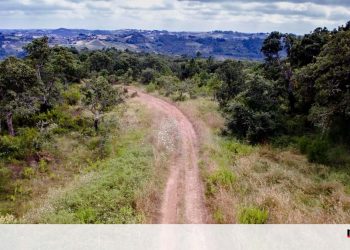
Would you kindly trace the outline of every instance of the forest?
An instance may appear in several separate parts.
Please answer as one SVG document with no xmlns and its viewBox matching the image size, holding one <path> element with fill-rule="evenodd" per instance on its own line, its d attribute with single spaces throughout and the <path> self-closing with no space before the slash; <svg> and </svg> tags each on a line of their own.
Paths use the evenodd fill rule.
<svg viewBox="0 0 350 250">
<path fill-rule="evenodd" d="M 205 58 L 199 53 L 194 57 L 180 56 L 174 57 L 157 54 L 107 49 L 92 51 L 85 49 L 79 50 L 57 46 L 50 48 L 47 37 L 38 38 L 24 47 L 26 56 L 22 59 L 9 57 L 0 62 L 0 219 L 0 223 L 34 222 L 65 223 L 130 223 L 151 222 L 143 217 L 152 212 L 138 213 L 131 189 L 141 183 L 137 178 L 127 183 L 127 170 L 118 183 L 129 190 L 119 190 L 118 213 L 112 216 L 107 203 L 110 198 L 105 192 L 97 205 L 90 198 L 96 190 L 83 190 L 76 194 L 75 199 L 85 193 L 89 204 L 83 208 L 85 200 L 64 200 L 64 205 L 75 211 L 74 216 L 67 211 L 53 215 L 21 219 L 51 187 L 63 187 L 69 178 L 98 169 L 103 165 L 108 165 L 110 155 L 117 157 L 140 149 L 138 138 L 143 129 L 128 136 L 122 132 L 131 124 L 123 122 L 121 117 L 127 113 L 125 106 L 131 97 L 127 86 L 135 85 L 149 93 L 156 93 L 173 102 L 180 103 L 204 99 L 216 104 L 217 113 L 223 117 L 224 125 L 216 132 L 226 147 L 215 157 L 226 159 L 222 154 L 232 155 L 247 152 L 253 148 L 269 148 L 264 157 L 269 153 L 274 152 L 273 160 L 284 150 L 289 150 L 305 156 L 310 166 L 322 166 L 326 174 L 315 177 L 318 183 L 330 176 L 343 185 L 347 194 L 350 190 L 350 22 L 334 30 L 319 28 L 302 36 L 273 32 L 265 40 L 261 50 L 264 56 L 264 62 L 229 60 L 220 61 L 211 57 Z M 213 221 L 220 223 L 261 223 L 270 222 L 279 223 L 284 220 L 274 215 L 273 205 L 258 203 L 239 209 L 238 215 L 232 215 L 217 204 L 211 204 Z M 208 203 L 214 203 L 218 188 L 224 188 L 228 193 L 233 192 L 229 186 L 240 179 L 225 168 L 223 171 L 212 174 L 203 173 Z M 132 153 L 141 164 L 150 160 L 146 153 L 142 151 Z M 330 189 L 322 184 L 321 194 L 329 195 Z M 148 170 L 141 168 L 139 175 L 151 176 Z M 350 203 L 346 200 L 342 208 L 345 214 Z M 129 163 L 116 160 L 117 166 Z M 317 197 L 318 193 L 314 190 L 310 196 Z M 317 198 L 304 198 L 310 203 Z M 115 185 L 105 181 L 104 185 Z"/>
</svg>

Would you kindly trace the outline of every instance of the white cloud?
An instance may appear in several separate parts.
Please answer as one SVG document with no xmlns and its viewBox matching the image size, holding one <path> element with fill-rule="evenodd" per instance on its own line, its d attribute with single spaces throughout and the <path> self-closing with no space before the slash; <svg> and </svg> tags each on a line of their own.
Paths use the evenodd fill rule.
<svg viewBox="0 0 350 250">
<path fill-rule="evenodd" d="M 276 29 L 287 32 L 303 33 L 309 31 L 317 26 L 326 26 L 333 28 L 346 22 L 350 17 L 350 1 L 338 0 L 333 1 L 323 0 L 318 1 L 314 0 L 303 1 L 299 0 L 270 1 L 256 0 L 199 0 L 185 1 L 163 0 L 61 0 L 1 0 L 0 5 L 0 28 L 56 28 L 60 27 L 75 28 L 106 29 L 117 29 L 128 28 L 151 29 L 188 30 L 235 30 L 249 32 L 268 32 Z"/>
</svg>

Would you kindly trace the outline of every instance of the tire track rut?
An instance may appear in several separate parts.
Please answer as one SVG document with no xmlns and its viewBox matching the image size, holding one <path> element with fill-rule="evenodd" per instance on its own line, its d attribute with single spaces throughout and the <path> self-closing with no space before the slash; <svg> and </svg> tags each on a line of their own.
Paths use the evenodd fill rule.
<svg viewBox="0 0 350 250">
<path fill-rule="evenodd" d="M 161 214 L 158 222 L 164 224 L 176 224 L 180 223 L 193 224 L 203 224 L 208 222 L 208 214 L 204 200 L 204 191 L 200 176 L 198 164 L 198 140 L 197 135 L 192 124 L 182 112 L 174 105 L 151 95 L 144 93 L 133 87 L 127 88 L 132 91 L 137 91 L 137 95 L 135 99 L 149 108 L 153 112 L 158 112 L 158 117 L 169 118 L 174 120 L 176 125 L 175 127 L 177 131 L 173 131 L 176 136 L 177 143 L 171 159 L 172 159 L 169 169 L 169 174 L 163 196 L 161 207 Z"/>
</svg>

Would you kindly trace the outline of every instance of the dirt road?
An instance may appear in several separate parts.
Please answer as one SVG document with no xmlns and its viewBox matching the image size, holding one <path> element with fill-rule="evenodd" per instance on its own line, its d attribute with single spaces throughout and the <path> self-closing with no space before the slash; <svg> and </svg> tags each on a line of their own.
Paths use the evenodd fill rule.
<svg viewBox="0 0 350 250">
<path fill-rule="evenodd" d="M 173 126 L 165 126 L 172 129 L 163 135 L 164 140 L 172 141 L 174 146 L 171 157 L 171 163 L 169 167 L 169 174 L 162 201 L 160 217 L 158 223 L 169 224 L 182 223 L 195 224 L 206 223 L 208 214 L 204 202 L 204 195 L 203 186 L 200 177 L 198 165 L 198 139 L 192 124 L 182 112 L 174 105 L 163 100 L 142 92 L 131 87 L 129 91 L 137 91 L 138 94 L 135 99 L 148 107 L 153 113 L 157 113 L 155 123 L 161 124 L 161 120 L 167 120 L 172 121 Z"/>
</svg>

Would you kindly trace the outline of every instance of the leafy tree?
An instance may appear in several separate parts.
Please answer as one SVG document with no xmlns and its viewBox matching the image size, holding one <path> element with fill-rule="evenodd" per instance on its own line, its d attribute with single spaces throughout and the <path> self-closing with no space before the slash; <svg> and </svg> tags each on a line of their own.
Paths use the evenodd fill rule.
<svg viewBox="0 0 350 250">
<path fill-rule="evenodd" d="M 69 49 L 62 47 L 58 47 L 58 46 L 53 48 L 51 57 L 50 58 L 50 63 L 52 66 L 53 71 L 56 76 L 67 85 L 68 80 L 69 81 L 79 81 L 81 72 L 81 69 L 78 61 L 76 55 L 74 55 Z"/>
<path fill-rule="evenodd" d="M 37 80 L 39 84 L 41 92 L 40 98 L 41 100 L 41 110 L 46 111 L 54 106 L 60 98 L 61 94 L 61 85 L 59 79 L 56 77 L 64 75 L 64 71 L 63 67 L 69 67 L 66 65 L 62 67 L 63 68 L 58 67 L 58 63 L 55 58 L 57 53 L 53 53 L 53 52 L 49 46 L 48 39 L 47 37 L 37 39 L 33 40 L 33 41 L 24 47 L 28 54 L 27 58 L 32 64 L 36 70 Z M 60 62 L 64 64 L 68 62 Z"/>
<path fill-rule="evenodd" d="M 98 72 L 104 69 L 110 71 L 113 69 L 114 65 L 112 58 L 107 55 L 104 51 L 94 51 L 89 57 L 87 61 L 88 65 L 90 71 L 96 71 Z"/>
<path fill-rule="evenodd" d="M 238 62 L 227 60 L 217 69 L 217 73 L 221 82 L 221 84 L 216 91 L 215 96 L 219 103 L 222 108 L 227 104 L 229 100 L 235 97 L 242 89 L 244 83 L 243 64 L 240 62 Z"/>
<path fill-rule="evenodd" d="M 110 84 L 106 78 L 101 76 L 95 79 L 92 79 L 86 83 L 86 86 L 82 90 L 84 96 L 83 101 L 84 105 L 89 108 L 89 109 L 94 115 L 94 127 L 97 132 L 99 128 L 99 123 L 103 113 L 109 110 L 116 105 L 122 102 L 122 98 L 120 93 Z"/>
<path fill-rule="evenodd" d="M 193 59 L 190 60 L 185 62 L 181 64 L 180 80 L 181 79 L 185 79 L 193 77 L 195 74 L 199 73 L 200 69 L 199 64 L 198 66 L 197 60 Z"/>
<path fill-rule="evenodd" d="M 151 82 L 155 79 L 156 72 L 152 69 L 150 68 L 146 68 L 148 69 L 143 70 L 141 74 L 141 82 L 145 84 L 149 84 Z"/>
<path fill-rule="evenodd" d="M 350 73 L 349 69 L 350 61 L 350 31 L 342 31 L 337 33 L 329 43 L 325 45 L 320 55 L 316 58 L 316 62 L 300 71 L 298 79 L 303 86 L 307 85 L 311 82 L 313 84 L 309 87 L 313 93 L 314 97 L 312 101 L 312 106 L 310 116 L 311 120 L 324 131 L 326 131 L 337 124 L 342 123 L 344 129 L 341 133 L 348 136 L 350 135 L 348 131 L 350 124 Z M 305 92 L 306 96 L 311 92 Z"/>
<path fill-rule="evenodd" d="M 176 101 L 184 101 L 186 96 L 185 97 L 186 92 L 190 97 L 193 97 L 194 96 L 194 92 L 193 90 L 195 85 L 192 80 L 186 79 L 188 80 L 182 81 L 176 81 L 171 85 L 169 86 L 168 90 L 174 95 L 173 98 Z"/>
<path fill-rule="evenodd" d="M 179 84 L 180 80 L 180 79 L 175 76 L 162 75 L 156 79 L 155 80 L 155 84 L 156 84 L 158 88 L 162 89 L 164 91 L 160 91 L 166 96 L 168 96 L 173 93 L 174 89 L 174 86 Z"/>
<path fill-rule="evenodd" d="M 249 140 L 250 142 L 255 143 L 262 142 L 276 133 L 280 124 L 279 102 L 273 87 L 273 83 L 259 76 L 254 75 L 245 82 L 246 89 L 234 97 L 227 105 L 224 109 L 227 122 L 227 128 L 229 132 L 234 134 L 240 138 Z"/>
<path fill-rule="evenodd" d="M 278 32 L 272 32 L 266 39 L 264 42 L 261 50 L 265 56 L 265 65 L 264 63 L 265 76 L 269 79 L 275 81 L 275 87 L 280 98 L 286 100 L 288 103 L 290 113 L 294 113 L 296 100 L 295 95 L 295 88 L 293 80 L 293 73 L 292 68 L 288 60 L 284 60 L 281 56 L 284 49 L 289 57 L 292 52 L 293 45 L 297 39 L 294 35 L 290 34 L 282 34 Z"/>
<path fill-rule="evenodd" d="M 264 42 L 261 50 L 262 52 L 265 56 L 267 61 L 271 63 L 276 61 L 280 60 L 280 53 L 283 49 L 282 40 L 283 36 L 284 35 L 279 32 L 275 31 L 276 32 L 273 32 L 266 38 Z"/>
<path fill-rule="evenodd" d="M 289 56 L 289 60 L 292 66 L 296 68 L 302 67 L 310 63 L 314 62 L 315 58 L 319 55 L 321 51 L 323 46 L 331 39 L 331 35 L 329 31 L 325 28 L 316 28 L 313 32 L 302 37 L 298 39 L 294 39 L 293 43 L 290 49 Z"/>
<path fill-rule="evenodd" d="M 9 134 L 13 136 L 15 135 L 13 124 L 13 116 L 26 116 L 32 114 L 38 110 L 39 84 L 37 80 L 35 71 L 21 60 L 13 57 L 9 57 L 0 64 L 0 117 L 6 119 Z"/>
<path fill-rule="evenodd" d="M 30 43 L 24 47 L 24 48 L 28 55 L 28 57 L 33 63 L 36 69 L 36 71 L 39 82 L 42 82 L 41 76 L 44 65 L 48 62 L 51 51 L 51 50 L 48 43 L 48 37 L 43 37 L 34 40 Z"/>
<path fill-rule="evenodd" d="M 167 74 L 171 73 L 168 63 L 162 56 L 156 56 L 152 54 L 146 54 L 145 58 L 140 60 L 142 62 L 140 63 L 143 69 L 144 67 L 145 69 L 149 68 L 154 70 L 163 74 Z"/>
</svg>

